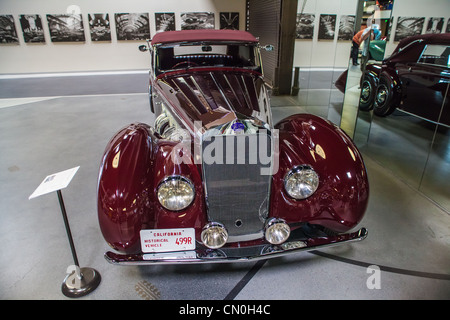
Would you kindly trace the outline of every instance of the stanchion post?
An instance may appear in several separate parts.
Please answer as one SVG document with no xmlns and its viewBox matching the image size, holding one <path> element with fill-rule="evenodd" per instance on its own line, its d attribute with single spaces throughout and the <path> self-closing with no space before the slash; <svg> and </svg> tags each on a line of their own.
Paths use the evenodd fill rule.
<svg viewBox="0 0 450 320">
<path fill-rule="evenodd" d="M 68 297 L 75 298 L 84 296 L 96 289 L 100 283 L 101 277 L 99 273 L 95 269 L 86 267 L 80 268 L 72 235 L 62 195 L 61 190 L 57 190 L 57 194 L 69 242 L 75 267 L 73 268 L 69 267 L 67 270 L 68 273 L 74 271 L 67 275 L 63 281 L 61 289 L 63 294 Z"/>
<path fill-rule="evenodd" d="M 56 191 L 58 198 L 71 250 L 74 264 L 67 268 L 67 275 L 62 284 L 62 292 L 66 297 L 76 298 L 86 295 L 97 288 L 101 281 L 101 276 L 95 269 L 86 267 L 80 268 L 70 227 L 64 202 L 61 191 L 63 188 L 67 187 L 70 182 L 77 171 L 80 167 L 77 167 L 47 176 L 29 198 L 30 199 L 52 192 Z"/>
<path fill-rule="evenodd" d="M 62 195 L 61 190 L 57 190 L 57 194 L 62 214 L 69 242 L 74 262 L 74 264 L 79 268 L 79 264 L 74 244 L 73 239 L 70 228 L 64 203 Z"/>
<path fill-rule="evenodd" d="M 293 86 L 291 91 L 291 95 L 293 96 L 297 96 L 300 88 L 299 87 L 299 67 L 295 67 L 294 80 Z"/>
</svg>

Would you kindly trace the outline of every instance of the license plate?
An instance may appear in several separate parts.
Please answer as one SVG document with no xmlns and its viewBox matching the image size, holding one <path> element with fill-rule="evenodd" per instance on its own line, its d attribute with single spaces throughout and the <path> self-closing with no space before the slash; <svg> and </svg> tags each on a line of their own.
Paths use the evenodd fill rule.
<svg viewBox="0 0 450 320">
<path fill-rule="evenodd" d="M 146 253 L 161 252 L 182 251 L 195 249 L 195 228 L 175 228 L 173 229 L 145 229 L 140 231 L 141 247 L 142 252 Z"/>
</svg>

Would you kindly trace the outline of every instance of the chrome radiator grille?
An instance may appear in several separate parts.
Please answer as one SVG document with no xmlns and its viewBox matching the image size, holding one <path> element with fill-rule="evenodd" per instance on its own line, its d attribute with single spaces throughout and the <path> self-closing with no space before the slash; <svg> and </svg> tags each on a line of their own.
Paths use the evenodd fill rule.
<svg viewBox="0 0 450 320">
<path fill-rule="evenodd" d="M 262 175 L 260 170 L 267 170 L 270 166 L 267 160 L 271 158 L 271 143 L 270 136 L 266 133 L 260 134 L 216 135 L 202 142 L 202 163 L 209 220 L 222 223 L 227 229 L 229 236 L 229 242 L 244 241 L 261 237 L 265 219 L 267 219 L 271 179 L 271 175 Z"/>
</svg>

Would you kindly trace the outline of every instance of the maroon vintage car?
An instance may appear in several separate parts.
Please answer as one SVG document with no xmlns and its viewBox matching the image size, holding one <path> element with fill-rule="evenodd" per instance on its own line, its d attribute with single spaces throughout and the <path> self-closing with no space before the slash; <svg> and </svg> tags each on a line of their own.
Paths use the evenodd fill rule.
<svg viewBox="0 0 450 320">
<path fill-rule="evenodd" d="M 141 46 L 140 51 L 150 51 L 150 106 L 156 117 L 153 127 L 143 123 L 133 123 L 118 132 L 107 145 L 101 164 L 98 185 L 98 218 L 104 238 L 115 251 L 105 252 L 108 262 L 123 264 L 186 263 L 244 261 L 270 257 L 363 239 L 368 235 L 366 229 L 353 230 L 362 219 L 367 206 L 369 191 L 367 175 L 361 155 L 345 133 L 328 121 L 309 114 L 292 115 L 273 125 L 268 89 L 264 82 L 259 50 L 269 50 L 270 46 L 261 47 L 257 39 L 247 32 L 230 30 L 188 30 L 157 33 L 147 46 Z"/>
<path fill-rule="evenodd" d="M 386 116 L 398 109 L 433 122 L 450 126 L 450 112 L 448 106 L 450 94 L 448 87 L 450 80 L 450 33 L 443 34 L 426 34 L 414 36 L 401 40 L 390 57 L 384 59 L 382 63 L 368 64 L 361 83 L 360 110 L 372 110 L 377 116 Z M 341 91 L 345 90 L 344 74 L 335 84 Z"/>
</svg>

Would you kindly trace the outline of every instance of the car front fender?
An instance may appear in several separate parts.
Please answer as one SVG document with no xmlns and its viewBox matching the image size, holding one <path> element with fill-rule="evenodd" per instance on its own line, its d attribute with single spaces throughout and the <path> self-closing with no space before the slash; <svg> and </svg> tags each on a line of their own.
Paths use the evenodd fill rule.
<svg viewBox="0 0 450 320">
<path fill-rule="evenodd" d="M 153 150 L 155 146 L 155 139 L 151 128 L 147 125 L 140 123 L 136 123 L 128 126 L 119 131 L 110 141 L 107 146 L 101 162 L 98 183 L 98 217 L 101 230 L 105 239 L 112 248 L 124 252 L 135 252 L 139 247 L 140 243 L 139 233 L 142 228 L 152 220 L 152 209 L 153 196 L 151 189 L 153 184 L 152 177 Z"/>
<path fill-rule="evenodd" d="M 282 120 L 275 126 L 279 131 L 279 170 L 273 177 L 271 204 L 271 216 L 282 218 L 290 223 L 305 222 L 321 225 L 337 232 L 345 232 L 356 226 L 362 219 L 367 207 L 369 192 L 368 178 L 362 157 L 350 138 L 340 129 L 330 122 L 319 117 L 307 114 L 296 114 Z M 291 169 L 299 165 L 309 165 L 319 174 L 319 186 L 316 192 L 308 198 L 301 200 L 292 199 L 284 190 L 284 178 Z"/>
</svg>

